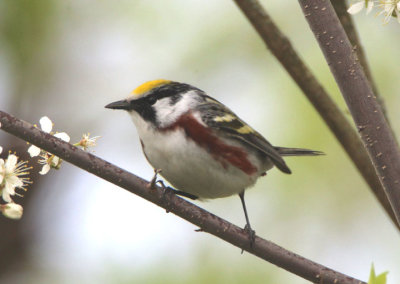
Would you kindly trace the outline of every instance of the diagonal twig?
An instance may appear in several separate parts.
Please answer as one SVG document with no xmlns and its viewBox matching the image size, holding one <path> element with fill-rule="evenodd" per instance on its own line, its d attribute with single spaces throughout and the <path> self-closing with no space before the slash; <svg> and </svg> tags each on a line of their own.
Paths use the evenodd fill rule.
<svg viewBox="0 0 400 284">
<path fill-rule="evenodd" d="M 386 110 L 385 103 L 382 97 L 379 93 L 368 64 L 368 62 L 362 45 L 360 41 L 353 21 L 351 15 L 347 11 L 347 6 L 345 0 L 331 0 L 332 5 L 347 35 L 349 40 L 355 51 L 366 76 L 370 82 L 372 90 L 375 95 L 385 117 L 389 124 L 388 116 Z"/>
<path fill-rule="evenodd" d="M 299 0 L 300 5 L 307 20 L 317 40 L 351 113 L 357 127 L 361 135 L 362 140 L 390 202 L 398 224 L 400 224 L 400 152 L 395 139 L 378 103 L 367 78 L 357 58 L 342 26 L 330 2 L 325 0 Z"/>
<path fill-rule="evenodd" d="M 148 182 L 108 162 L 97 157 L 36 128 L 30 124 L 0 110 L 0 119 L 1 129 L 41 148 L 101 178 L 117 185 L 155 204 L 201 228 L 202 231 L 207 232 L 269 262 L 289 271 L 314 283 L 336 284 L 341 283 L 357 284 L 365 283 L 304 258 L 273 243 L 256 236 L 254 243 L 251 248 L 247 231 L 240 228 L 215 215 L 214 215 L 168 191 L 164 193 L 160 188 L 148 189 Z"/>
<path fill-rule="evenodd" d="M 371 189 L 394 223 L 400 230 L 400 226 L 396 221 L 393 211 L 366 151 L 357 133 L 337 106 L 300 58 L 285 35 L 278 28 L 265 10 L 257 0 L 234 0 L 259 34 L 266 45 L 290 75 L 310 101 L 338 140 Z"/>
</svg>

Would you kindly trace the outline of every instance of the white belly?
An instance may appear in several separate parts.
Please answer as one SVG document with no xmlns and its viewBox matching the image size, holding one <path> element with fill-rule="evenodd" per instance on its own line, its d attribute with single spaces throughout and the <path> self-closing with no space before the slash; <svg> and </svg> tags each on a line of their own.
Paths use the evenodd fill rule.
<svg viewBox="0 0 400 284">
<path fill-rule="evenodd" d="M 161 174 L 171 185 L 177 189 L 191 194 L 203 199 L 211 199 L 229 196 L 240 193 L 247 188 L 253 185 L 261 174 L 273 166 L 269 163 L 262 166 L 258 164 L 258 160 L 253 157 L 250 161 L 256 165 L 258 169 L 255 173 L 251 175 L 247 174 L 240 169 L 227 163 L 222 164 L 221 161 L 217 161 L 207 151 L 207 150 L 196 145 L 191 139 L 187 138 L 183 131 L 178 129 L 156 134 L 153 129 L 145 128 L 140 128 L 135 121 L 143 145 L 143 150 L 148 160 L 153 167 L 157 169 L 161 169 Z"/>
</svg>

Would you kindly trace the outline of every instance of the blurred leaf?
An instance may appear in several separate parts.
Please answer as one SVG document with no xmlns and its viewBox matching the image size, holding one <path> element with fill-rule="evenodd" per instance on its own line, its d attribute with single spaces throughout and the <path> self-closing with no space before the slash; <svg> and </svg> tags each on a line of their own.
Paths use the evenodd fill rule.
<svg viewBox="0 0 400 284">
<path fill-rule="evenodd" d="M 387 271 L 382 273 L 378 275 L 375 274 L 375 271 L 373 263 L 371 266 L 370 275 L 369 279 L 368 284 L 386 284 L 387 280 L 386 276 L 388 273 Z"/>
<path fill-rule="evenodd" d="M 21 65 L 20 68 L 24 68 L 29 64 L 32 57 L 48 43 L 45 39 L 51 30 L 54 29 L 54 18 L 53 18 L 55 6 L 53 1 L 45 0 L 32 1 L 24 0 L 19 1 L 5 1 L 1 14 L 1 24 L 0 33 L 1 39 L 7 42 L 8 51 L 14 56 L 15 63 Z"/>
</svg>

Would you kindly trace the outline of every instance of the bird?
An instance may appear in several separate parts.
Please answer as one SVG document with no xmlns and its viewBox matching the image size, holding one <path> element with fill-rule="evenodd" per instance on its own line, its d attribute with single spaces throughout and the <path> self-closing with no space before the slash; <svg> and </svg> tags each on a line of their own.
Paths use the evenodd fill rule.
<svg viewBox="0 0 400 284">
<path fill-rule="evenodd" d="M 133 90 L 126 99 L 119 100 L 106 105 L 105 108 L 127 111 L 135 125 L 141 144 L 144 155 L 153 168 L 163 176 L 175 189 L 174 193 L 193 199 L 206 200 L 238 195 L 241 201 L 246 221 L 244 229 L 248 232 L 252 244 L 255 234 L 251 227 L 245 202 L 244 195 L 245 190 L 252 187 L 260 177 L 265 176 L 267 171 L 275 167 L 284 173 L 291 174 L 290 170 L 283 158 L 287 156 L 314 156 L 323 155 L 323 152 L 300 148 L 277 147 L 268 142 L 262 135 L 247 124 L 226 106 L 200 89 L 189 84 L 163 79 L 157 79 L 142 84 Z"/>
</svg>

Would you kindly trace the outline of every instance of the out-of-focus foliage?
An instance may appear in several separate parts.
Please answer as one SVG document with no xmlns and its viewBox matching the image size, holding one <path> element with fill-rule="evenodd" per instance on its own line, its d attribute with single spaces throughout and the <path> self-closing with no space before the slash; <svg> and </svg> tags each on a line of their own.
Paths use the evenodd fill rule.
<svg viewBox="0 0 400 284">
<path fill-rule="evenodd" d="M 368 284 L 386 284 L 387 282 L 387 276 L 388 272 L 384 272 L 378 275 L 375 274 L 375 271 L 373 263 L 371 266 L 370 275 L 368 282 Z"/>
<path fill-rule="evenodd" d="M 40 70 L 41 76 L 40 84 L 46 83 L 46 77 L 51 73 L 45 71 L 49 66 L 45 63 L 48 59 L 46 55 L 52 44 L 52 33 L 56 31 L 55 10 L 55 5 L 54 1 L 44 0 L 33 1 L 25 0 L 19 1 L 2 1 L 0 4 L 0 44 L 2 51 L 1 61 L 9 68 L 1 72 L 7 72 L 9 82 L 5 82 L 10 88 L 14 97 L 13 102 L 18 103 L 30 97 L 25 93 L 26 89 L 39 84 L 35 79 L 34 74 L 38 74 L 38 70 Z M 3 92 L 2 96 L 7 95 Z M 0 98 L 0 101 L 5 98 Z"/>
</svg>

